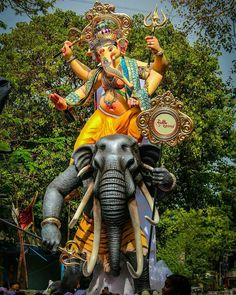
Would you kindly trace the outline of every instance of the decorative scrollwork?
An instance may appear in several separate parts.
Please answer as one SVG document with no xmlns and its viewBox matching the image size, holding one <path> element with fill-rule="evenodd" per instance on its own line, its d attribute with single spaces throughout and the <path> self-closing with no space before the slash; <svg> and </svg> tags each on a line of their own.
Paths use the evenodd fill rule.
<svg viewBox="0 0 236 295">
<path fill-rule="evenodd" d="M 60 258 L 60 262 L 66 266 L 80 265 L 81 264 L 81 260 L 84 261 L 86 260 L 84 258 L 80 256 L 79 251 L 80 253 L 78 246 L 73 240 L 68 240 L 64 248 L 63 247 L 59 247 L 59 249 L 61 252 Z"/>
<path fill-rule="evenodd" d="M 161 96 L 160 95 L 156 97 L 151 100 L 151 109 L 144 111 L 140 113 L 137 119 L 137 123 L 138 127 L 141 131 L 142 135 L 149 140 L 152 144 L 158 144 L 165 143 L 171 146 L 175 146 L 177 144 L 181 142 L 190 135 L 193 130 L 193 123 L 192 119 L 182 112 L 183 104 L 176 98 L 173 95 L 169 90 Z"/>
<path fill-rule="evenodd" d="M 131 28 L 132 24 L 131 18 L 127 15 L 123 13 L 115 13 L 115 6 L 111 4 L 104 4 L 97 1 L 96 1 L 93 8 L 89 9 L 89 10 L 85 15 L 86 19 L 90 22 L 89 23 L 83 30 L 82 33 L 85 37 L 86 42 L 91 43 L 96 37 L 95 29 L 98 23 L 100 22 L 104 22 L 109 21 L 115 25 L 116 27 L 115 29 L 117 37 L 120 38 L 122 37 L 127 38 L 128 35 Z"/>
</svg>

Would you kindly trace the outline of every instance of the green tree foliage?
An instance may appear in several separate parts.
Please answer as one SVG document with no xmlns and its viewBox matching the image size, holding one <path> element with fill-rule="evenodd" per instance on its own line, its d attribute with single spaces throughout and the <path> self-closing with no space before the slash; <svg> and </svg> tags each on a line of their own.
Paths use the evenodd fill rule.
<svg viewBox="0 0 236 295">
<path fill-rule="evenodd" d="M 213 207 L 209 207 L 206 209 L 202 209 L 196 210 L 192 209 L 188 212 L 183 209 L 176 210 L 168 210 L 163 214 L 157 230 L 158 241 L 159 241 L 158 257 L 164 259 L 173 272 L 185 274 L 189 277 L 204 277 L 206 271 L 219 271 L 219 262 L 222 258 L 223 254 L 229 252 L 234 249 L 236 237 L 235 231 L 231 229 L 232 225 L 230 219 L 226 216 L 224 211 L 219 208 Z"/>
<path fill-rule="evenodd" d="M 52 0 L 48 1 L 40 0 L 29 1 L 23 0 L 20 1 L 16 0 L 1 0 L 0 3 L 0 10 L 1 12 L 5 10 L 5 9 L 9 7 L 12 9 L 14 9 L 17 14 L 19 14 L 26 13 L 30 15 L 35 15 L 39 13 L 37 12 L 41 12 L 45 14 L 47 12 L 48 8 L 52 7 L 56 0 Z"/>
<path fill-rule="evenodd" d="M 58 10 L 55 14 L 44 16 L 36 17 L 29 23 L 19 23 L 15 29 L 9 34 L 1 34 L 0 39 L 1 47 L 0 68 L 1 75 L 11 82 L 12 89 L 8 103 L 0 119 L 1 123 L 0 140 L 10 144 L 14 151 L 9 155 L 1 156 L 0 168 L 1 180 L 1 193 L 7 195 L 9 199 L 8 206 L 8 216 L 10 216 L 11 202 L 17 203 L 20 208 L 25 208 L 35 192 L 39 191 L 39 199 L 43 196 L 46 187 L 56 175 L 67 167 L 76 137 L 81 127 L 91 113 L 91 108 L 87 108 L 86 112 L 80 113 L 76 122 L 70 123 L 65 119 L 62 113 L 55 111 L 48 98 L 48 94 L 55 91 L 63 95 L 69 92 L 80 83 L 71 73 L 68 66 L 61 57 L 53 59 L 54 54 L 61 50 L 64 40 L 68 39 L 68 28 L 76 26 L 84 27 L 84 20 L 71 12 L 64 13 Z M 37 225 L 42 218 L 42 208 L 40 205 L 36 220 Z M 85 63 L 86 59 L 79 49 L 76 53 Z"/>
<path fill-rule="evenodd" d="M 171 3 L 173 6 L 184 19 L 183 23 L 182 28 L 187 34 L 192 33 L 196 34 L 200 39 L 204 43 L 210 45 L 219 50 L 223 47 L 226 51 L 230 52 L 236 49 L 235 21 L 236 17 L 235 4 L 235 0 L 225 0 L 227 1 L 214 0 L 200 1 L 196 0 L 192 1 L 186 0 L 171 0 Z"/>
<path fill-rule="evenodd" d="M 53 3 L 54 4 L 56 0 L 45 1 L 43 0 L 35 0 L 31 1 L 27 0 L 20 0 L 22 1 L 16 0 L 0 0 L 0 13 L 4 11 L 5 9 L 10 8 L 14 10 L 16 14 L 21 14 L 25 13 L 26 14 L 30 17 L 37 15 L 40 12 L 44 14 L 46 14 L 49 8 L 53 7 Z M 0 20 L 0 27 L 5 28 L 6 28 L 6 24 Z"/>
<path fill-rule="evenodd" d="M 234 113 L 234 97 L 232 89 L 226 86 L 220 77 L 219 67 L 216 56 L 212 54 L 211 50 L 198 42 L 191 47 L 182 33 L 173 29 L 172 24 L 156 33 L 169 60 L 169 66 L 163 82 L 158 90 L 159 95 L 168 90 L 170 90 L 184 105 L 184 112 L 193 119 L 195 127 L 191 138 L 185 141 L 180 145 L 173 148 L 164 147 L 164 165 L 176 174 L 178 186 L 176 190 L 171 195 L 164 207 L 169 206 L 182 206 L 187 209 L 192 208 L 202 208 L 208 205 L 220 205 L 222 200 L 221 196 L 222 192 L 219 186 L 219 181 L 225 183 L 224 188 L 226 189 L 226 181 L 230 181 L 233 185 L 227 187 L 227 197 L 230 203 L 234 195 L 235 181 L 235 166 L 231 166 L 235 159 L 235 155 L 234 148 L 235 144 Z M 143 25 L 143 15 L 134 16 L 134 29 L 129 37 L 129 47 L 131 56 L 146 61 L 148 60 L 148 50 L 144 51 L 145 45 L 144 36 L 151 33 Z M 226 166 L 230 174 L 225 174 Z M 136 40 L 141 40 L 138 44 Z"/>
</svg>

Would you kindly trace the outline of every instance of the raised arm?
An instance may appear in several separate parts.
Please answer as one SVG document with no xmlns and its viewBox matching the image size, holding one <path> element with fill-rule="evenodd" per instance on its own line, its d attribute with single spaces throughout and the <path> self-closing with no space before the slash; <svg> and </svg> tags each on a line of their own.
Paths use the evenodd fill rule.
<svg viewBox="0 0 236 295">
<path fill-rule="evenodd" d="M 65 41 L 62 51 L 64 57 L 68 63 L 75 74 L 82 80 L 87 81 L 89 78 L 89 74 L 91 70 L 91 69 L 74 57 L 76 56 L 73 55 L 72 46 L 71 48 L 72 43 L 69 41 Z"/>
<path fill-rule="evenodd" d="M 151 49 L 154 56 L 154 61 L 151 65 L 151 68 L 157 72 L 163 75 L 165 71 L 168 64 L 168 62 L 164 54 L 164 50 L 161 47 L 158 40 L 155 36 L 146 36 L 145 39 L 147 43 L 148 48 L 150 48 Z"/>
<path fill-rule="evenodd" d="M 168 64 L 168 62 L 164 54 L 164 50 L 161 47 L 158 40 L 155 36 L 146 36 L 145 39 L 147 43 L 148 48 L 150 48 L 151 49 L 154 56 L 154 60 L 153 63 L 150 64 L 150 67 L 149 68 L 147 62 L 138 61 L 138 66 L 140 70 L 140 72 L 143 72 L 145 77 L 146 74 L 144 73 L 149 71 L 147 70 L 153 70 L 158 73 L 162 75 L 164 75 L 166 69 Z M 141 77 L 139 77 L 145 79 L 147 78 L 143 78 L 141 74 Z"/>
</svg>

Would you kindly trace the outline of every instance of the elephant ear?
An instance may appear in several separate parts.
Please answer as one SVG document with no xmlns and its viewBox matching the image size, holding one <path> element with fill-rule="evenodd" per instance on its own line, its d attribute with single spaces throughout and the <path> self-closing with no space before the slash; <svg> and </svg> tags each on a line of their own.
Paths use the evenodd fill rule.
<svg viewBox="0 0 236 295">
<path fill-rule="evenodd" d="M 155 167 L 160 158 L 160 148 L 155 145 L 149 144 L 143 144 L 139 146 L 140 157 L 141 157 L 142 162 L 153 167 Z"/>
<path fill-rule="evenodd" d="M 76 167 L 79 172 L 82 168 L 83 168 L 88 165 L 91 165 L 91 163 L 95 148 L 95 145 L 93 144 L 89 144 L 87 145 L 83 145 L 81 146 L 73 152 L 72 157 L 74 160 L 74 164 Z"/>
</svg>

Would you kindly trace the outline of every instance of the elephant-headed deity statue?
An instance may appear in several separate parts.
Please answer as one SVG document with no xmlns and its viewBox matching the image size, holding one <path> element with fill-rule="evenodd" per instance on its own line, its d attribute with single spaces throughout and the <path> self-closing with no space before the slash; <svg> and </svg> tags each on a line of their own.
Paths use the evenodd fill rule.
<svg viewBox="0 0 236 295">
<path fill-rule="evenodd" d="M 59 285 L 60 292 L 73 291 L 79 283 L 87 288 L 92 276 L 96 264 L 102 264 L 104 271 L 114 277 L 119 276 L 121 263 L 123 260 L 127 264 L 127 268 L 133 279 L 135 293 L 150 289 L 147 253 L 148 243 L 140 223 L 140 219 L 138 209 L 135 193 L 138 186 L 152 210 L 153 206 L 153 199 L 148 191 L 156 187 L 161 191 L 170 191 L 175 185 L 175 176 L 163 167 L 153 168 L 159 157 L 159 147 L 149 144 L 139 145 L 135 139 L 127 135 L 116 134 L 101 138 L 94 144 L 81 145 L 73 154 L 73 163 L 50 183 L 46 191 L 43 204 L 42 236 L 44 246 L 55 251 L 61 242 L 60 223 L 60 214 L 64 198 L 75 189 L 82 185 L 87 189 L 81 201 L 74 217 L 70 222 L 70 226 L 74 226 L 77 221 L 79 221 L 78 229 L 74 237 L 74 241 L 77 245 L 79 254 L 85 260 L 66 268 L 64 277 Z M 146 217 L 153 224 L 157 224 L 159 219 L 157 210 L 152 218 Z"/>
<path fill-rule="evenodd" d="M 136 292 L 150 289 L 147 255 L 147 239 L 140 225 L 140 220 L 135 192 L 138 187 L 146 199 L 151 209 L 153 208 L 153 199 L 149 191 L 156 187 L 162 191 L 169 191 L 175 186 L 175 177 L 164 168 L 153 168 L 158 160 L 159 154 L 159 148 L 150 144 L 144 145 L 138 145 L 142 138 L 141 133 L 136 124 L 137 117 L 141 110 L 147 110 L 150 106 L 150 97 L 156 90 L 162 79 L 167 62 L 156 36 L 149 36 L 145 38 L 149 49 L 153 52 L 154 60 L 151 65 L 126 56 L 126 52 L 128 45 L 127 37 L 131 27 L 131 19 L 125 14 L 114 13 L 114 5 L 103 4 L 96 1 L 93 8 L 86 13 L 88 24 L 81 33 L 78 44 L 85 43 L 89 46 L 89 52 L 99 63 L 97 69 L 91 69 L 79 61 L 73 54 L 72 42 L 66 41 L 62 50 L 63 55 L 69 65 L 76 75 L 84 81 L 83 85 L 63 98 L 54 92 L 50 97 L 57 109 L 69 111 L 73 107 L 83 102 L 88 103 L 95 91 L 102 88 L 101 98 L 97 103 L 98 108 L 86 123 L 79 135 L 75 144 L 71 165 L 50 183 L 46 191 L 43 204 L 42 237 L 44 246 L 56 252 L 61 240 L 60 225 L 60 214 L 65 197 L 81 185 L 87 190 L 80 203 L 75 215 L 70 224 L 72 228 L 78 220 L 79 225 L 73 241 L 77 245 L 78 253 L 83 260 L 67 266 L 64 277 L 52 293 L 74 291 L 78 284 L 87 288 L 95 269 L 99 263 L 103 266 L 104 272 L 113 277 L 119 276 L 122 263 L 126 263 L 126 268 L 133 278 L 134 288 Z M 157 210 L 152 218 L 146 217 L 153 224 L 157 224 L 159 218 Z M 145 80 L 145 86 L 141 87 L 140 79 Z"/>
<path fill-rule="evenodd" d="M 52 93 L 49 97 L 57 109 L 61 111 L 71 112 L 71 109 L 82 103 L 88 104 L 96 91 L 101 94 L 96 102 L 97 109 L 87 122 L 81 131 L 76 141 L 74 149 L 77 149 L 81 145 L 89 143 L 94 143 L 100 138 L 111 134 L 120 133 L 130 135 L 140 142 L 142 139 L 141 131 L 137 128 L 136 119 L 141 110 L 147 110 L 150 106 L 150 98 L 155 92 L 162 80 L 167 63 L 164 52 L 155 36 L 146 36 L 147 47 L 153 52 L 154 60 L 151 64 L 128 57 L 126 53 L 128 46 L 127 36 L 131 28 L 131 19 L 127 14 L 114 12 L 114 5 L 104 4 L 96 2 L 93 8 L 86 13 L 86 18 L 90 23 L 82 30 L 79 45 L 84 44 L 89 47 L 89 54 L 99 63 L 96 69 L 91 69 L 80 61 L 74 54 L 71 41 L 66 41 L 62 50 L 63 56 L 77 77 L 84 81 L 83 85 L 69 94 L 64 98 L 56 93 Z M 145 82 L 143 88 L 140 79 Z"/>
</svg>

